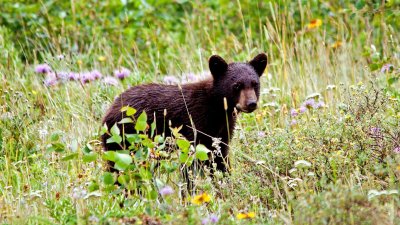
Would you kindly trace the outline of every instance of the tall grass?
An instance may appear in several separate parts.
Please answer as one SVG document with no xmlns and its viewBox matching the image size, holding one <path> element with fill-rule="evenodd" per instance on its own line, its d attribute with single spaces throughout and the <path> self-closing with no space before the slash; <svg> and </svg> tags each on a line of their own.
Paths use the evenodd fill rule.
<svg viewBox="0 0 400 225">
<path fill-rule="evenodd" d="M 135 12 L 146 12 L 136 20 L 115 1 L 106 1 L 102 7 L 92 1 L 63 3 L 56 9 L 51 1 L 26 4 L 41 10 L 37 21 L 23 17 L 21 28 L 6 22 L 0 29 L 0 74 L 2 82 L 0 92 L 0 222 L 8 224 L 123 223 L 160 220 L 170 224 L 196 224 L 212 213 L 217 214 L 221 224 L 240 224 L 244 221 L 250 224 L 340 224 L 397 224 L 399 216 L 399 155 L 392 150 L 399 145 L 399 101 L 387 85 L 388 79 L 398 76 L 399 66 L 397 24 L 390 16 L 398 17 L 398 6 L 368 4 L 360 9 L 353 3 L 321 3 L 296 1 L 268 2 L 232 1 L 197 1 L 182 4 L 179 11 L 169 4 L 167 9 L 180 14 L 170 15 L 155 4 Z M 231 61 L 245 61 L 260 52 L 268 53 L 269 66 L 262 78 L 261 107 L 254 113 L 241 115 L 231 145 L 232 174 L 228 177 L 218 176 L 216 180 L 198 176 L 195 181 L 196 191 L 209 193 L 213 200 L 206 205 L 196 206 L 178 190 L 183 188 L 177 172 L 167 179 L 175 190 L 175 194 L 164 199 L 151 200 L 139 195 L 126 196 L 120 188 L 110 192 L 103 185 L 104 162 L 100 159 L 86 164 L 83 159 L 85 144 L 90 143 L 96 153 L 102 154 L 99 139 L 102 117 L 115 96 L 130 86 L 151 82 L 161 82 L 164 75 L 180 76 L 185 73 L 207 71 L 207 59 L 212 54 L 219 54 Z M 43 85 L 44 77 L 34 72 L 34 66 L 45 61 L 58 71 L 87 71 L 98 68 L 103 74 L 112 74 L 115 69 L 123 66 L 132 70 L 132 75 L 115 87 L 96 82 L 83 85 L 78 82 L 68 82 L 52 87 Z M 308 96 L 318 94 L 328 107 L 310 110 L 296 117 L 290 117 L 290 110 L 299 108 Z M 46 150 L 58 137 L 66 150 L 62 153 Z M 373 66 L 387 63 L 393 64 L 394 73 L 382 73 Z M 370 106 L 365 100 L 374 91 L 379 93 L 379 104 Z M 239 213 L 255 212 L 255 219 L 239 220 L 235 216 Z M 382 128 L 381 141 L 371 136 L 370 129 L 376 127 Z M 322 25 L 312 28 L 306 28 L 315 19 L 322 19 Z M 96 184 L 100 189 L 86 199 L 81 192 L 95 190 Z M 57 19 L 56 14 L 63 11 L 67 12 L 66 20 Z M 8 4 L 4 14 L 19 11 Z M 76 153 L 77 157 L 69 161 L 64 158 Z M 56 59 L 61 53 L 65 56 L 62 60 Z M 374 191 L 386 191 L 373 196 Z M 398 82 L 392 88 L 398 91 Z M 161 174 L 157 178 L 167 178 Z M 297 124 L 291 124 L 294 118 Z"/>
</svg>

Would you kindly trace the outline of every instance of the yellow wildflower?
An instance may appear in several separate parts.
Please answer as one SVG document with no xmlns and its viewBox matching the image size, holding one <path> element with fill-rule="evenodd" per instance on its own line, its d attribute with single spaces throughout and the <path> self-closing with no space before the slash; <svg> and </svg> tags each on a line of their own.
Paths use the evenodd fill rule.
<svg viewBox="0 0 400 225">
<path fill-rule="evenodd" d="M 83 61 L 81 60 L 77 60 L 77 64 L 80 65 L 84 64 L 83 63 Z"/>
<path fill-rule="evenodd" d="M 342 46 L 342 42 L 341 41 L 337 41 L 331 45 L 330 48 L 336 49 Z"/>
<path fill-rule="evenodd" d="M 99 56 L 98 59 L 98 61 L 103 62 L 107 59 L 106 58 L 105 56 Z"/>
<path fill-rule="evenodd" d="M 191 201 L 193 204 L 200 205 L 207 202 L 210 202 L 211 198 L 211 196 L 206 193 L 202 193 L 202 194 L 195 196 Z"/>
<path fill-rule="evenodd" d="M 307 29 L 310 29 L 308 30 L 320 27 L 322 24 L 322 20 L 320 19 L 313 19 L 315 20 L 310 20 L 312 21 L 308 24 L 307 25 Z"/>
<path fill-rule="evenodd" d="M 250 219 L 255 217 L 255 213 L 254 212 L 251 212 L 247 213 L 240 213 L 236 215 L 237 219 L 241 220 L 242 219 Z"/>
</svg>

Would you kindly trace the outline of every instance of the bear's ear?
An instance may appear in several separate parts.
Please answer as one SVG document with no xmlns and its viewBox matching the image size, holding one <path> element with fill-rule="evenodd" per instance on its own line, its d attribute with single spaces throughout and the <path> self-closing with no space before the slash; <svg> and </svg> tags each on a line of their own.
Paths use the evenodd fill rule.
<svg viewBox="0 0 400 225">
<path fill-rule="evenodd" d="M 249 63 L 255 70 L 260 77 L 263 73 L 267 65 L 267 55 L 263 53 L 261 53 L 254 57 Z"/>
<path fill-rule="evenodd" d="M 226 72 L 228 65 L 225 60 L 221 57 L 217 55 L 214 55 L 209 58 L 209 68 L 214 78 L 222 75 Z"/>
</svg>

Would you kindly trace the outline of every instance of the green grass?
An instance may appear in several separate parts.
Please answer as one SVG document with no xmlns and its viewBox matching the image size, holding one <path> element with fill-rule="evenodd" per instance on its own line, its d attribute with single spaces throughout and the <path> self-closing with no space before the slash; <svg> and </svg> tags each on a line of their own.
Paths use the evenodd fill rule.
<svg viewBox="0 0 400 225">
<path fill-rule="evenodd" d="M 384 4 L 364 2 L 325 3 L 296 1 L 259 2 L 251 1 L 195 1 L 191 3 L 183 1 L 160 3 L 129 3 L 125 6 L 119 1 L 106 1 L 101 5 L 93 1 L 60 3 L 53 1 L 41 2 L 27 1 L 19 6 L 6 2 L 0 20 L 0 222 L 6 224 L 148 224 L 159 221 L 163 224 L 200 224 L 201 220 L 212 214 L 219 216 L 219 224 L 399 224 L 400 212 L 399 187 L 400 169 L 400 154 L 393 150 L 400 145 L 400 96 L 398 79 L 400 75 L 399 38 L 399 4 L 394 0 Z M 230 61 L 247 61 L 260 52 L 267 52 L 270 63 L 262 79 L 261 107 L 252 114 L 241 114 L 231 144 L 232 174 L 227 177 L 218 176 L 213 180 L 207 176 L 195 177 L 196 193 L 205 192 L 211 196 L 211 202 L 198 206 L 191 202 L 191 196 L 182 196 L 180 192 L 182 180 L 177 170 L 169 173 L 155 173 L 152 179 L 143 180 L 143 194 L 124 194 L 124 189 L 108 185 L 99 138 L 101 131 L 101 119 L 114 97 L 130 86 L 151 82 L 163 82 L 163 76 L 208 71 L 207 60 L 211 54 L 218 54 Z M 97 80 L 83 85 L 78 82 L 67 82 L 49 87 L 43 84 L 44 76 L 34 72 L 35 65 L 47 62 L 54 70 L 83 72 L 98 69 L 105 75 L 122 66 L 132 70 L 131 75 L 117 86 L 109 86 Z M 309 95 L 320 96 L 327 106 L 292 117 L 291 109 L 298 109 Z M 153 196 L 158 183 L 170 185 L 175 191 L 171 196 Z M 237 214 L 255 212 L 255 218 L 239 220 Z M 306 29 L 313 19 L 321 19 L 322 26 Z M 385 64 L 393 64 L 388 73 L 380 71 Z M 60 146 L 60 152 L 48 149 L 52 146 Z M 178 160 L 172 159 L 165 164 L 172 165 Z M 62 60 L 56 59 L 59 54 L 66 56 Z M 89 143 L 94 149 L 84 148 Z"/>
</svg>

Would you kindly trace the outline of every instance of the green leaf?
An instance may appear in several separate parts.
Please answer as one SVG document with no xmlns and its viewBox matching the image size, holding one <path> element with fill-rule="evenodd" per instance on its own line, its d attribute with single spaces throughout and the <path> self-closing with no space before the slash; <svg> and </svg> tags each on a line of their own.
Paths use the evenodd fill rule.
<svg viewBox="0 0 400 225">
<path fill-rule="evenodd" d="M 115 162 L 116 158 L 116 152 L 114 151 L 107 151 L 103 154 L 102 158 L 105 160 L 108 160 L 114 162 Z"/>
<path fill-rule="evenodd" d="M 196 154 L 195 152 L 196 159 L 199 159 L 201 161 L 208 160 L 208 153 L 211 151 L 204 146 L 205 145 L 200 144 L 196 146 Z"/>
<path fill-rule="evenodd" d="M 106 123 L 104 123 L 101 129 L 100 134 L 101 135 L 103 135 L 107 133 L 108 131 L 108 127 Z"/>
<path fill-rule="evenodd" d="M 104 184 L 107 185 L 113 185 L 115 182 L 114 174 L 109 172 L 105 172 L 102 176 L 101 178 Z"/>
<path fill-rule="evenodd" d="M 98 155 L 98 154 L 94 152 L 90 152 L 90 153 L 83 155 L 83 162 L 92 162 L 96 160 Z"/>
<path fill-rule="evenodd" d="M 138 118 L 136 122 L 135 128 L 138 132 L 141 131 L 145 131 L 145 130 L 147 126 L 147 115 L 145 111 L 143 111 Z"/>
<path fill-rule="evenodd" d="M 62 143 L 54 143 L 49 146 L 51 147 L 48 147 L 47 151 L 62 152 L 66 151 L 65 150 L 65 145 Z"/>
<path fill-rule="evenodd" d="M 389 86 L 397 82 L 398 82 L 399 78 L 400 77 L 392 77 L 388 79 L 388 82 Z"/>
<path fill-rule="evenodd" d="M 117 123 L 120 124 L 133 123 L 133 120 L 132 119 L 127 117 L 128 118 L 124 118 L 120 121 Z"/>
<path fill-rule="evenodd" d="M 56 142 L 59 141 L 60 137 L 60 134 L 58 133 L 54 133 L 50 136 L 52 137 L 50 138 L 52 142 Z"/>
<path fill-rule="evenodd" d="M 116 143 L 120 144 L 122 141 L 122 137 L 118 135 L 115 135 L 111 136 L 111 137 L 107 139 L 106 143 Z"/>
<path fill-rule="evenodd" d="M 73 153 L 71 154 L 66 156 L 61 159 L 63 161 L 70 161 L 68 160 L 76 159 L 78 157 L 78 153 Z"/>
<path fill-rule="evenodd" d="M 127 117 L 128 116 L 131 116 L 135 114 L 137 111 L 137 110 L 129 106 L 125 106 L 121 108 L 121 112 L 126 112 Z"/>
<path fill-rule="evenodd" d="M 190 142 L 188 140 L 184 139 L 178 139 L 177 141 L 176 139 L 177 146 L 178 144 L 179 150 L 180 148 L 182 152 L 187 153 L 189 149 L 190 145 Z"/>
<path fill-rule="evenodd" d="M 88 153 L 92 152 L 93 148 L 89 143 L 87 144 L 86 144 L 84 148 L 82 150 L 84 154 L 90 154 Z"/>
<path fill-rule="evenodd" d="M 119 170 L 125 170 L 132 162 L 133 161 L 131 156 L 129 154 L 121 153 L 116 152 L 115 157 L 115 168 Z"/>
<path fill-rule="evenodd" d="M 124 184 L 124 185 L 128 183 L 129 181 L 130 180 L 128 175 L 122 174 L 120 176 L 119 174 L 117 181 L 118 179 L 118 183 L 123 184 Z"/>
<path fill-rule="evenodd" d="M 113 136 L 115 135 L 118 136 L 120 135 L 120 131 L 117 125 L 118 124 L 114 124 L 111 129 L 110 131 Z"/>
</svg>

